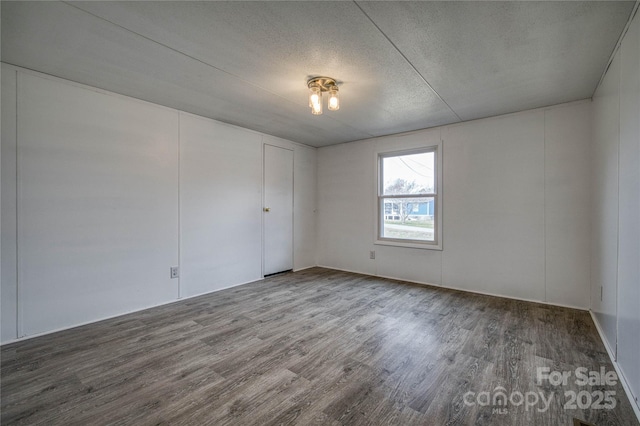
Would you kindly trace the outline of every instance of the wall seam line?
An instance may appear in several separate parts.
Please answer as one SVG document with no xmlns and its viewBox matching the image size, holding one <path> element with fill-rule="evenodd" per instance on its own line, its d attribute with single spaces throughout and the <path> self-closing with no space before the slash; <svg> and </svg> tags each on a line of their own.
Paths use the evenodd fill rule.
<svg viewBox="0 0 640 426">
<path fill-rule="evenodd" d="M 619 256 L 620 250 L 620 166 L 621 134 L 621 104 L 622 66 L 623 66 L 621 50 L 622 40 L 626 34 L 633 18 L 632 15 L 618 44 L 616 54 L 620 52 L 620 57 L 618 73 L 618 113 L 617 128 L 618 132 L 617 143 L 617 163 L 616 178 L 617 206 L 616 217 L 617 221 L 616 248 L 615 291 L 615 323 L 616 327 L 615 332 L 615 341 L 613 346 L 614 354 L 614 360 L 618 362 L 618 350 L 619 318 L 618 303 L 620 258 Z"/>
<path fill-rule="evenodd" d="M 546 169 L 547 161 L 546 153 L 547 143 L 547 124 L 546 126 L 547 111 L 543 111 L 543 116 L 543 207 L 543 247 L 544 283 L 544 301 L 548 303 L 547 292 L 547 220 L 546 222 L 547 216 L 547 167 Z"/>
<path fill-rule="evenodd" d="M 591 96 L 593 98 L 595 93 L 602 83 L 611 65 L 614 60 L 616 55 L 619 51 L 623 40 L 627 33 L 635 16 L 640 8 L 640 0 L 636 0 L 632 10 L 626 23 L 611 53 L 606 65 L 594 90 Z"/>
<path fill-rule="evenodd" d="M 380 33 L 391 45 L 406 62 L 426 85 L 436 96 L 455 116 L 460 123 L 464 121 L 456 111 L 452 108 L 450 104 L 446 102 L 442 96 L 440 95 L 426 78 L 400 49 L 382 29 L 360 5 L 356 0 L 354 0 L 353 3 Z"/>
<path fill-rule="evenodd" d="M 16 216 L 15 239 L 15 245 L 16 261 L 15 265 L 16 281 L 16 322 L 15 326 L 16 330 L 16 338 L 19 338 L 22 330 L 22 318 L 20 305 L 20 301 L 19 270 L 18 264 L 19 260 L 18 251 L 18 222 L 19 218 L 18 211 L 18 136 L 18 70 L 13 70 L 15 86 L 15 118 L 15 151 L 14 156 L 16 168 L 15 169 L 15 186 L 16 191 L 15 196 L 15 212 Z"/>
<path fill-rule="evenodd" d="M 178 236 L 178 262 L 179 272 L 177 280 L 178 299 L 182 299 L 182 250 L 181 218 L 181 176 L 181 128 L 182 114 L 178 111 L 178 119 L 177 161 L 177 200 L 178 204 L 177 209 L 177 217 L 178 221 L 177 226 Z"/>
</svg>

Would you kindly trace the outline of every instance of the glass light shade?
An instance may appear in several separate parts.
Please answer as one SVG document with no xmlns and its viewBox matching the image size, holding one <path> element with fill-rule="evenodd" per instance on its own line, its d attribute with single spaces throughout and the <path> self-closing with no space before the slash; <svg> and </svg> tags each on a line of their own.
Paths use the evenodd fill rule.
<svg viewBox="0 0 640 426">
<path fill-rule="evenodd" d="M 309 107 L 312 107 L 314 103 L 317 103 L 318 97 L 317 93 L 313 90 L 316 88 L 310 88 L 309 97 Z"/>
<path fill-rule="evenodd" d="M 310 106 L 312 110 L 312 114 L 317 115 L 322 114 L 322 95 L 321 91 L 319 87 L 311 87 L 310 90 L 309 100 Z"/>
<path fill-rule="evenodd" d="M 315 104 L 311 107 L 313 116 L 314 115 L 321 115 L 322 113 L 323 108 L 322 107 L 322 103 L 317 103 L 319 104 Z"/>
<path fill-rule="evenodd" d="M 328 109 L 332 111 L 336 111 L 339 110 L 340 104 L 339 106 L 339 101 L 338 88 L 334 85 L 329 91 Z"/>
</svg>

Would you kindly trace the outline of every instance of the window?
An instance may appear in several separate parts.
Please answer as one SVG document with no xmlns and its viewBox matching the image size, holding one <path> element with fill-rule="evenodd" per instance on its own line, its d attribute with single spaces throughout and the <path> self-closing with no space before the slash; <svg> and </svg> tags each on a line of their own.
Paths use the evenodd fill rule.
<svg viewBox="0 0 640 426">
<path fill-rule="evenodd" d="M 414 150 L 382 153 L 378 154 L 378 218 L 377 243 L 383 244 L 425 248 L 440 248 L 439 201 L 438 146 Z"/>
</svg>

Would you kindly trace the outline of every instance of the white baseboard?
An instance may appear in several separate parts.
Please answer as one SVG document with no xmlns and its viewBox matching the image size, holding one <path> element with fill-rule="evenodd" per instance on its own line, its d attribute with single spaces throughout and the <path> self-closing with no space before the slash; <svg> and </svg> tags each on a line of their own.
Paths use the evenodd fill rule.
<svg viewBox="0 0 640 426">
<path fill-rule="evenodd" d="M 369 273 L 339 268 L 320 265 L 316 267 L 327 269 L 351 273 L 373 277 L 405 282 L 415 284 L 419 284 L 419 285 L 436 287 L 441 288 L 446 288 L 442 286 L 437 284 L 427 282 L 423 282 L 414 280 L 409 280 L 401 278 L 394 277 L 382 275 L 376 275 Z"/>
<path fill-rule="evenodd" d="M 318 265 L 318 267 L 340 271 L 388 279 L 422 285 L 465 292 L 487 296 L 503 298 L 540 304 L 584 311 L 588 311 L 588 308 L 570 305 L 555 303 L 539 300 L 522 298 L 494 293 L 485 292 L 450 286 L 419 281 L 396 277 L 377 275 L 365 272 L 351 270 L 327 266 Z"/>
<path fill-rule="evenodd" d="M 508 299 L 528 302 L 558 307 L 579 310 L 584 311 L 588 311 L 588 308 L 571 305 L 550 302 L 541 300 L 531 299 L 524 298 L 493 293 L 471 290 L 467 289 L 448 286 L 441 286 L 439 287 L 455 290 L 461 291 L 488 296 L 504 298 Z"/>
<path fill-rule="evenodd" d="M 297 272 L 313 268 L 318 267 L 315 265 L 311 265 L 313 266 L 306 266 L 298 268 L 294 268 L 293 271 L 293 272 Z"/>
<path fill-rule="evenodd" d="M 265 278 L 260 278 L 258 279 L 231 285 L 208 292 L 178 298 L 174 300 L 152 305 L 142 308 L 128 311 L 91 320 L 65 327 L 58 328 L 13 339 L 0 343 L 0 347 L 6 345 L 13 343 L 27 340 L 59 332 L 73 329 L 87 325 L 96 323 L 107 320 L 158 307 L 168 305 L 201 296 L 244 285 L 263 280 Z"/>
</svg>

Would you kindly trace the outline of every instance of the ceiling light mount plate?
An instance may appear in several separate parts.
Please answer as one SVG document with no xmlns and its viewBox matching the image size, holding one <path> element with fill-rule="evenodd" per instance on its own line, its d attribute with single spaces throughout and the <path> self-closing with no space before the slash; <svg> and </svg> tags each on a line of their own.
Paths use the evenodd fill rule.
<svg viewBox="0 0 640 426">
<path fill-rule="evenodd" d="M 320 87 L 321 92 L 327 92 L 333 87 L 337 87 L 338 85 L 335 79 L 329 77 L 319 76 L 318 77 L 314 77 L 308 80 L 307 85 L 308 83 L 308 88 L 316 87 Z"/>
</svg>

